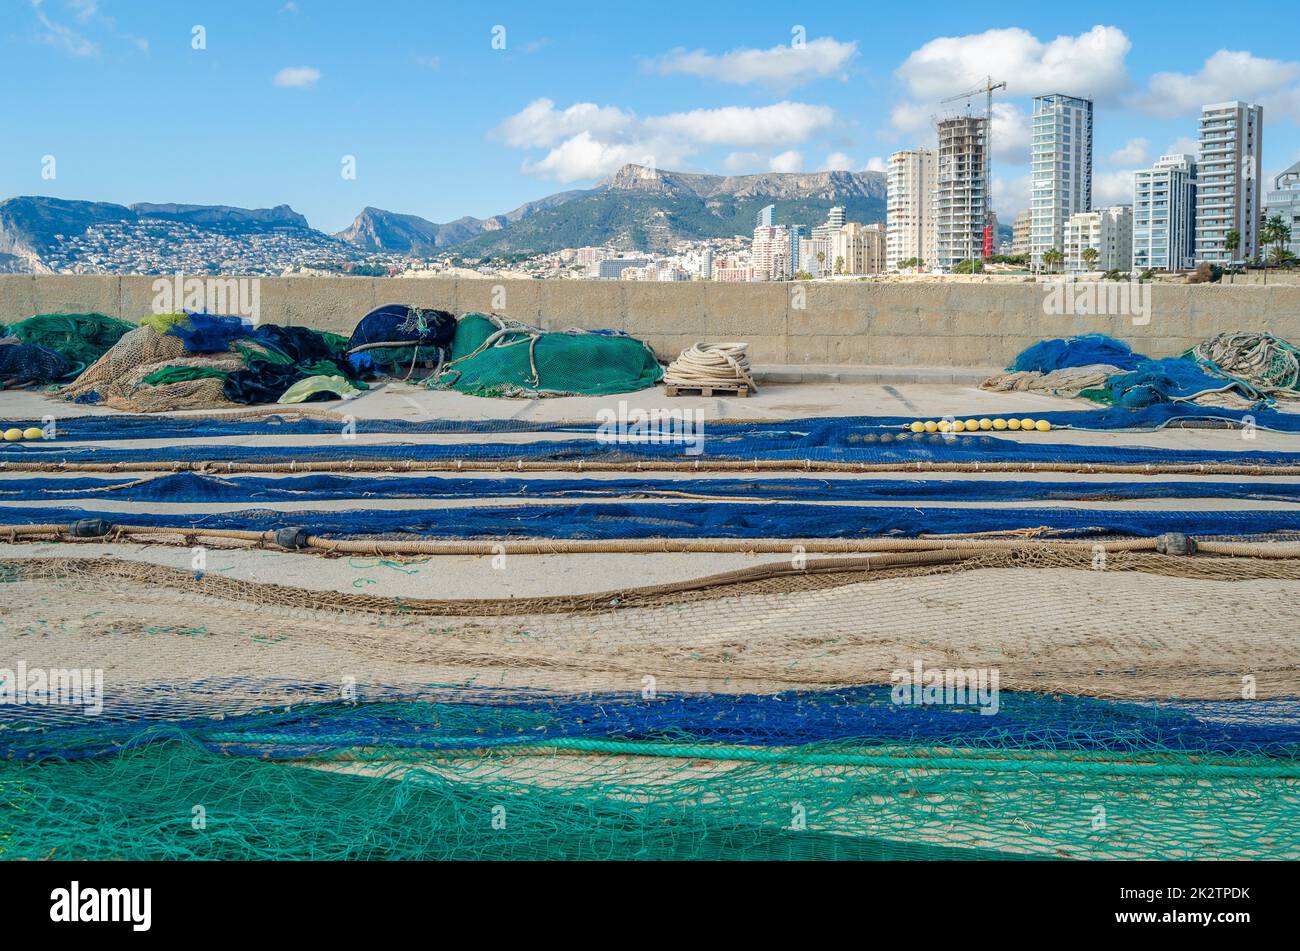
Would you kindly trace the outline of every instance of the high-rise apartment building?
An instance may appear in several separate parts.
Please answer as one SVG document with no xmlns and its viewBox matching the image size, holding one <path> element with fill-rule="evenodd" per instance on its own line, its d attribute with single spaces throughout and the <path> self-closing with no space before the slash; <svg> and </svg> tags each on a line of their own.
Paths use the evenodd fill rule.
<svg viewBox="0 0 1300 951">
<path fill-rule="evenodd" d="M 1075 213 L 1067 220 L 1064 237 L 1063 252 L 1065 256 L 1065 268 L 1067 272 L 1129 270 L 1133 255 L 1133 208 L 1127 204 L 1104 209 Z M 1097 260 L 1090 265 L 1083 253 L 1090 248 L 1097 252 Z"/>
<path fill-rule="evenodd" d="M 1043 253 L 1050 249 L 1063 250 L 1066 223 L 1071 215 L 1091 209 L 1092 187 L 1093 104 L 1091 100 L 1060 94 L 1051 94 L 1033 98 L 1031 157 L 1031 215 L 1030 252 L 1032 265 L 1041 265 Z"/>
<path fill-rule="evenodd" d="M 1221 264 L 1254 259 L 1260 251 L 1259 233 L 1262 190 L 1262 106 L 1237 101 L 1204 105 L 1200 122 L 1200 153 L 1197 176 L 1195 257 L 1197 261 Z M 1236 231 L 1236 248 L 1229 248 L 1229 234 Z"/>
<path fill-rule="evenodd" d="M 929 149 L 913 149 L 896 152 L 890 156 L 887 177 L 887 212 L 886 267 L 893 270 L 903 261 L 919 259 L 931 267 L 936 262 L 935 191 L 937 176 L 937 151 Z"/>
<path fill-rule="evenodd" d="M 1281 216 L 1284 224 L 1291 229 L 1291 241 L 1283 247 L 1300 258 L 1300 161 L 1274 178 L 1272 190 L 1267 193 L 1265 217 Z"/>
<path fill-rule="evenodd" d="M 938 142 L 934 207 L 936 242 L 934 263 L 943 268 L 950 268 L 963 260 L 981 258 L 983 254 L 983 235 L 985 226 L 987 122 L 984 117 L 964 116 L 941 120 L 938 125 Z"/>
<path fill-rule="evenodd" d="M 1197 182 L 1197 163 L 1194 156 L 1187 154 L 1163 155 L 1152 168 L 1136 171 L 1134 178 L 1133 226 L 1133 248 L 1132 269 L 1175 270 L 1193 267 L 1195 263 L 1195 237 Z"/>
<path fill-rule="evenodd" d="M 787 280 L 793 275 L 793 269 L 790 255 L 791 243 L 789 229 L 785 226 L 760 226 L 755 229 L 751 249 L 751 261 L 756 277 L 760 275 L 766 280 Z"/>
<path fill-rule="evenodd" d="M 775 226 L 775 205 L 768 205 L 759 210 L 756 217 L 756 227 L 759 228 Z"/>
</svg>

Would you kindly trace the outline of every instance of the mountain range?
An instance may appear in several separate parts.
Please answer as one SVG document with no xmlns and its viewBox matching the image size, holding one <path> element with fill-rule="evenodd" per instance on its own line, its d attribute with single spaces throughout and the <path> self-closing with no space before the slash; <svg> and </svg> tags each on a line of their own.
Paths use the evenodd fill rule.
<svg viewBox="0 0 1300 951">
<path fill-rule="evenodd" d="M 775 205 L 777 222 L 821 223 L 832 206 L 843 206 L 849 221 L 878 222 L 885 220 L 885 183 L 883 173 L 837 171 L 727 176 L 675 172 L 627 164 L 611 177 L 588 189 L 563 191 L 488 218 L 465 217 L 439 224 L 418 216 L 366 207 L 347 229 L 330 236 L 311 228 L 306 219 L 286 205 L 265 209 L 245 209 L 222 206 L 141 203 L 130 205 L 27 196 L 0 201 L 0 270 L 41 270 L 67 266 L 89 230 L 108 225 L 139 229 L 143 226 L 176 225 L 178 240 L 194 233 L 232 238 L 270 234 L 300 238 L 317 253 L 323 247 L 335 247 L 340 254 L 384 252 L 421 257 L 452 251 L 463 257 L 531 254 L 573 247 L 609 244 L 624 250 L 668 251 L 676 241 L 751 234 L 758 210 L 769 204 Z"/>
<path fill-rule="evenodd" d="M 591 189 L 565 191 L 522 206 L 507 214 L 487 219 L 463 218 L 442 225 L 414 216 L 367 208 L 337 237 L 363 249 L 416 253 L 452 247 L 468 256 L 546 252 L 568 247 L 611 244 L 625 250 L 668 251 L 677 240 L 725 237 L 752 232 L 757 212 L 766 205 L 775 204 L 778 222 L 820 223 L 831 206 L 844 206 L 848 219 L 870 223 L 885 220 L 885 177 L 879 172 L 768 173 L 759 175 L 727 176 L 673 172 L 629 164 Z"/>
</svg>

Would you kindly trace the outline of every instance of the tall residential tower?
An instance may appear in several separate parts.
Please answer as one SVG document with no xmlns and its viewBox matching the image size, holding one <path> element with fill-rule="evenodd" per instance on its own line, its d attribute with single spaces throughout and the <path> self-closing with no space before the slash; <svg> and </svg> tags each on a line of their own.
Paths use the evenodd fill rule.
<svg viewBox="0 0 1300 951">
<path fill-rule="evenodd" d="M 1195 263 L 1195 229 L 1197 182 L 1197 164 L 1194 156 L 1187 154 L 1163 155 L 1152 168 L 1136 171 L 1134 177 L 1133 232 L 1133 248 L 1132 269 L 1175 270 L 1193 267 Z"/>
<path fill-rule="evenodd" d="M 1050 249 L 1063 250 L 1067 222 L 1072 214 L 1091 210 L 1092 179 L 1093 105 L 1091 100 L 1060 94 L 1051 94 L 1033 98 L 1031 159 L 1031 222 L 1030 251 L 1032 264 L 1041 266 L 1043 253 Z"/>
<path fill-rule="evenodd" d="M 887 229 L 886 268 L 895 269 L 902 261 L 921 259 L 930 268 L 936 263 L 936 235 L 934 209 L 937 161 L 937 151 L 928 149 L 914 149 L 895 152 L 890 156 L 887 177 Z"/>
<path fill-rule="evenodd" d="M 1196 204 L 1196 261 L 1221 264 L 1254 259 L 1260 251 L 1259 232 L 1262 182 L 1262 106 L 1237 101 L 1204 105 L 1200 122 L 1200 155 Z M 1229 248 L 1229 233 L 1235 231 L 1238 240 L 1235 248 Z"/>
</svg>

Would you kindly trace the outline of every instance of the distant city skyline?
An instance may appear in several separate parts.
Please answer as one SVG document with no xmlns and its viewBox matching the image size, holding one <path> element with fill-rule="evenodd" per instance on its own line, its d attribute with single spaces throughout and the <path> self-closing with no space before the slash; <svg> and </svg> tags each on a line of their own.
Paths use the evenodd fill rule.
<svg viewBox="0 0 1300 951">
<path fill-rule="evenodd" d="M 1004 223 L 1029 204 L 1031 97 L 1054 92 L 1095 101 L 1092 208 L 1132 202 L 1134 173 L 1168 154 L 1195 153 L 1202 105 L 1240 99 L 1265 107 L 1262 178 L 1267 182 L 1300 159 L 1300 54 L 1289 31 L 1259 26 L 1289 21 L 1292 6 L 1264 2 L 1207 23 L 1190 4 L 1175 18 L 1156 10 L 1104 3 L 1077 10 L 1010 3 L 976 16 L 967 5 L 938 2 L 921 18 L 906 10 L 836 8 L 832 15 L 755 1 L 736 11 L 663 2 L 652 17 L 612 15 L 605 4 L 572 3 L 560 14 L 541 5 L 385 2 L 361 19 L 350 6 L 314 0 L 157 5 L 137 0 L 11 0 L 0 38 L 0 64 L 9 92 L 0 167 L 0 197 L 35 195 L 126 203 L 148 201 L 267 207 L 286 202 L 322 231 L 340 231 L 367 205 L 441 221 L 500 213 L 565 188 L 587 187 L 627 162 L 718 174 L 843 169 L 885 171 L 891 152 L 936 147 L 934 120 L 962 108 L 939 100 L 977 86 L 987 74 L 1011 84 L 994 104 L 992 205 Z"/>
</svg>

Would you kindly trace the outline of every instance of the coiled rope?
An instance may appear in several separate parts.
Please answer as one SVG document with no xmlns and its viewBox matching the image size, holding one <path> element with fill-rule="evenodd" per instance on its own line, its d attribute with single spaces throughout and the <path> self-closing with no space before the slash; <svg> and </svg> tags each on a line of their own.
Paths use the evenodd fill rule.
<svg viewBox="0 0 1300 951">
<path fill-rule="evenodd" d="M 747 353 L 748 344 L 736 342 L 707 344 L 698 342 L 682 352 L 668 367 L 663 378 L 666 385 L 694 388 L 745 386 L 756 391 Z"/>
</svg>

